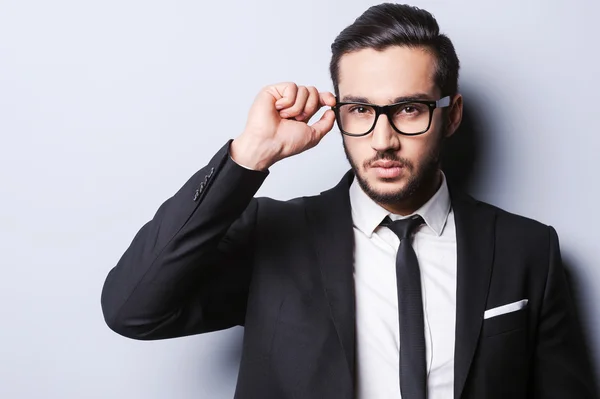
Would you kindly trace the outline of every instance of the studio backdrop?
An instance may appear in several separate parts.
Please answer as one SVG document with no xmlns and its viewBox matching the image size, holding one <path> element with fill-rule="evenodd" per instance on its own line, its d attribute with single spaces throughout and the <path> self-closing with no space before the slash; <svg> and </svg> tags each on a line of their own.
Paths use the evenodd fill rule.
<svg viewBox="0 0 600 399">
<path fill-rule="evenodd" d="M 169 197 L 229 139 L 241 133 L 253 97 L 266 84 L 287 81 L 332 91 L 328 73 L 330 46 L 336 35 L 375 2 L 354 0 L 256 1 L 128 0 L 82 1 L 0 0 L 0 398 L 22 399 L 137 398 L 152 399 L 233 398 L 243 331 L 241 327 L 205 335 L 153 342 L 134 341 L 115 334 L 105 325 L 100 308 L 100 291 L 105 278 L 143 224 L 152 218 L 159 205 Z M 448 171 L 461 178 L 470 193 L 482 200 L 556 227 L 565 263 L 591 355 L 600 379 L 600 246 L 598 239 L 600 188 L 598 184 L 600 63 L 598 54 L 600 2 L 594 0 L 416 1 L 412 3 L 431 11 L 455 45 L 462 64 L 460 83 L 465 103 L 465 120 L 454 145 L 459 155 L 449 158 Z M 333 186 L 349 167 L 343 153 L 339 131 L 335 128 L 315 149 L 276 164 L 257 195 L 283 199 L 314 194 Z"/>
</svg>

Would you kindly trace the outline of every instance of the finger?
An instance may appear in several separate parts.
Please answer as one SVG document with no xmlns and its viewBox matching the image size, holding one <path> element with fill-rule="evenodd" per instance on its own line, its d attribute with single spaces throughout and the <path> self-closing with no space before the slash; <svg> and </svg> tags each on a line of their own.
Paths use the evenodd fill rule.
<svg viewBox="0 0 600 399">
<path fill-rule="evenodd" d="M 335 113 L 331 110 L 327 110 L 321 117 L 320 119 L 311 126 L 310 126 L 314 136 L 314 139 L 318 142 L 332 129 L 335 122 Z"/>
<path fill-rule="evenodd" d="M 272 92 L 273 95 L 276 100 L 275 105 L 276 109 L 280 110 L 291 106 L 295 103 L 298 90 L 298 86 L 292 82 L 285 82 L 269 87 L 268 91 Z"/>
<path fill-rule="evenodd" d="M 302 112 L 301 116 L 303 116 L 303 121 L 309 121 L 321 107 L 320 104 L 320 98 L 318 90 L 313 86 L 308 87 L 309 96 L 303 111 Z"/>
<path fill-rule="evenodd" d="M 328 106 L 332 107 L 336 105 L 337 100 L 334 94 L 330 92 L 321 92 L 320 94 L 319 92 L 320 100 L 320 105 L 323 106 Z"/>
<path fill-rule="evenodd" d="M 309 95 L 308 89 L 304 86 L 300 86 L 297 90 L 296 99 L 294 104 L 290 107 L 282 109 L 280 115 L 284 118 L 296 117 L 300 115 L 304 108 Z"/>
</svg>

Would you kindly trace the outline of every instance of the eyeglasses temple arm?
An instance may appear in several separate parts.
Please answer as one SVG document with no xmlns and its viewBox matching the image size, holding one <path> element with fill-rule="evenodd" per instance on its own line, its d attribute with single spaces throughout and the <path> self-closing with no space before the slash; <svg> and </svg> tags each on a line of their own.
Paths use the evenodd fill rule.
<svg viewBox="0 0 600 399">
<path fill-rule="evenodd" d="M 448 107 L 450 104 L 450 96 L 446 96 L 446 97 L 436 101 L 436 108 L 441 108 Z"/>
</svg>

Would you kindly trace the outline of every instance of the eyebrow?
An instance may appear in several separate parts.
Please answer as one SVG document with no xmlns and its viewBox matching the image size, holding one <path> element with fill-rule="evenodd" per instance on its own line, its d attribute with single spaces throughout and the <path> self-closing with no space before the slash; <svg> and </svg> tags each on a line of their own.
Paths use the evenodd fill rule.
<svg viewBox="0 0 600 399">
<path fill-rule="evenodd" d="M 430 95 L 425 93 L 416 93 L 411 95 L 405 96 L 400 96 L 393 99 L 390 103 L 391 104 L 408 101 L 412 101 L 425 100 L 433 101 Z M 342 98 L 341 102 L 357 102 L 362 103 L 373 104 L 367 97 L 347 95 Z"/>
</svg>

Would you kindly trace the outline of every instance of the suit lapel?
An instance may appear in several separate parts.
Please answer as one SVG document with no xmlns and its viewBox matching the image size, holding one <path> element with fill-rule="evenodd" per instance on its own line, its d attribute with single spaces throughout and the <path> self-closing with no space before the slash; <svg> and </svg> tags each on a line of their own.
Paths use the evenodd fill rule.
<svg viewBox="0 0 600 399">
<path fill-rule="evenodd" d="M 471 197 L 454 190 L 450 187 L 450 191 L 455 220 L 457 245 L 457 302 L 455 352 L 454 398 L 459 399 L 463 391 L 476 349 L 480 335 L 490 282 L 494 249 L 495 213 L 492 208 L 480 204 Z"/>
<path fill-rule="evenodd" d="M 349 171 L 337 186 L 333 188 L 307 200 L 306 213 L 311 235 L 317 252 L 318 260 L 326 296 L 328 301 L 336 331 L 345 355 L 348 366 L 350 381 L 354 382 L 355 332 L 355 300 L 353 270 L 354 254 L 354 243 L 353 228 L 349 196 L 349 188 L 354 175 Z"/>
</svg>

